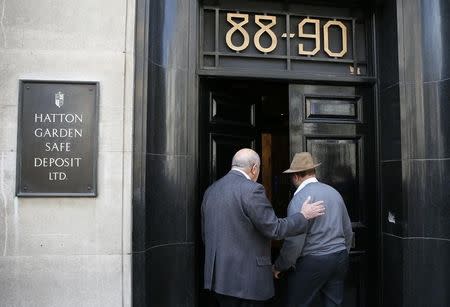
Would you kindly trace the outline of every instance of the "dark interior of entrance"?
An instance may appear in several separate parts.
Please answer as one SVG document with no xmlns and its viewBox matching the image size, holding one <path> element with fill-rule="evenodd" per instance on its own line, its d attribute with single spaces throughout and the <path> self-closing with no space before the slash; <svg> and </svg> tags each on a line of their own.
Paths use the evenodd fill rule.
<svg viewBox="0 0 450 307">
<path fill-rule="evenodd" d="M 376 263 L 375 240 L 369 243 L 373 238 L 374 231 L 370 217 L 370 210 L 373 210 L 373 192 L 366 188 L 373 185 L 373 155 L 372 96 L 370 87 L 291 84 L 284 82 L 274 82 L 259 80 L 243 80 L 215 78 L 201 80 L 200 111 L 201 123 L 200 132 L 201 170 L 200 194 L 210 184 L 230 171 L 232 155 L 239 149 L 244 147 L 253 148 L 260 154 L 262 163 L 259 181 L 263 185 L 276 213 L 280 217 L 286 216 L 286 210 L 293 191 L 288 176 L 282 175 L 282 171 L 288 168 L 293 154 L 298 151 L 309 151 L 323 163 L 317 174 L 318 179 L 335 187 L 343 196 L 352 221 L 355 234 L 355 245 L 351 253 L 351 265 L 347 280 L 345 306 L 370 306 L 370 285 L 376 282 L 376 265 L 370 269 L 369 262 Z M 272 301 L 272 306 L 279 306 L 286 280 L 275 281 L 276 295 Z M 200 296 L 201 306 L 212 306 L 210 295 L 202 289 Z M 283 241 L 272 241 L 272 256 L 276 258 Z M 202 247 L 199 247 L 199 283 L 202 283 Z"/>
<path fill-rule="evenodd" d="M 217 79 L 210 79 L 203 82 L 203 94 L 202 115 L 204 127 L 203 131 L 208 132 L 202 136 L 203 152 L 207 157 L 208 165 L 204 165 L 205 178 L 204 187 L 226 174 L 230 170 L 232 156 L 239 148 L 246 147 L 255 149 L 261 156 L 262 162 L 261 174 L 259 180 L 264 185 L 277 213 L 283 214 L 284 205 L 289 198 L 289 186 L 284 177 L 280 175 L 283 169 L 289 165 L 290 154 L 289 149 L 289 108 L 288 85 L 284 83 L 275 83 Z"/>
</svg>

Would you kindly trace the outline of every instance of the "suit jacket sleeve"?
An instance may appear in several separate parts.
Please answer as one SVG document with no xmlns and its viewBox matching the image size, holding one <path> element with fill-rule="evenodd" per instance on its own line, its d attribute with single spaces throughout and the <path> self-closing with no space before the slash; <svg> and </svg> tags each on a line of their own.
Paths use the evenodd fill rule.
<svg viewBox="0 0 450 307">
<path fill-rule="evenodd" d="M 205 235 L 204 224 L 205 226 L 204 219 L 203 204 L 202 202 L 201 211 L 201 231 L 202 241 L 205 242 Z"/>
<path fill-rule="evenodd" d="M 284 271 L 295 265 L 296 261 L 300 257 L 305 242 L 306 234 L 307 233 L 303 233 L 296 236 L 289 237 L 284 240 L 280 253 L 278 257 L 275 262 L 275 269 L 279 271 Z M 293 198 L 288 208 L 288 216 L 292 215 L 299 211 L 302 206 L 303 202 L 306 200 L 306 196 L 298 196 Z"/>
<path fill-rule="evenodd" d="M 265 237 L 278 240 L 290 236 L 296 235 L 306 231 L 308 223 L 305 217 L 299 212 L 286 218 L 278 218 L 275 214 L 262 185 L 256 184 L 249 193 L 244 193 L 243 198 L 244 198 L 243 209 L 253 224 Z"/>
<path fill-rule="evenodd" d="M 204 225 L 205 227 L 204 214 L 204 209 L 205 203 L 208 193 L 209 189 L 208 188 L 205 192 L 201 206 L 201 231 L 202 241 L 205 242 L 205 232 Z"/>
</svg>

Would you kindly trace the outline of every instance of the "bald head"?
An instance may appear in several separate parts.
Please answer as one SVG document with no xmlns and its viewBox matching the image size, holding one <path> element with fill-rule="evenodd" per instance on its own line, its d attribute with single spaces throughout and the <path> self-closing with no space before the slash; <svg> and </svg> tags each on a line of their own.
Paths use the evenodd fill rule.
<svg viewBox="0 0 450 307">
<path fill-rule="evenodd" d="M 256 181 L 259 175 L 260 159 L 259 155 L 252 149 L 245 148 L 238 151 L 234 156 L 232 160 L 232 168 L 237 168 L 243 171 L 249 175 L 252 180 Z"/>
<path fill-rule="evenodd" d="M 246 148 L 239 150 L 234 156 L 232 160 L 232 167 L 234 167 L 242 169 L 246 168 L 250 168 L 255 164 L 259 166 L 260 162 L 260 159 L 258 154 L 254 151 L 251 149 Z"/>
</svg>

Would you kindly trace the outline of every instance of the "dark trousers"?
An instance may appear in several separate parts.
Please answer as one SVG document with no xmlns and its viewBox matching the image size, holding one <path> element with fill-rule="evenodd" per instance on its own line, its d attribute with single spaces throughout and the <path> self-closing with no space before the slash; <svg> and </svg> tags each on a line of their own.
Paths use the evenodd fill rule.
<svg viewBox="0 0 450 307">
<path fill-rule="evenodd" d="M 342 306 L 344 291 L 344 282 L 348 267 L 348 254 L 346 250 L 335 253 L 326 255 L 316 256 L 309 255 L 299 258 L 296 264 L 296 270 L 288 273 L 288 286 L 286 297 L 286 307 L 303 307 L 310 306 L 316 297 L 320 294 L 324 306 L 328 307 L 335 306 Z"/>
<path fill-rule="evenodd" d="M 214 293 L 215 298 L 217 303 L 219 307 L 263 307 L 267 306 L 265 301 L 260 301 L 248 300 L 230 296 Z"/>
</svg>

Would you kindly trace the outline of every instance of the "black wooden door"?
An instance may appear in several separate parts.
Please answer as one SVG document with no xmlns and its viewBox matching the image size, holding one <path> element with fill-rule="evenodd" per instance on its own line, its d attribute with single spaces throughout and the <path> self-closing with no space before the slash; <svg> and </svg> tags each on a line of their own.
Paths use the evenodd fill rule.
<svg viewBox="0 0 450 307">
<path fill-rule="evenodd" d="M 208 166 L 201 172 L 209 178 L 203 183 L 208 185 L 215 181 L 226 174 L 230 170 L 232 158 L 236 151 L 242 148 L 251 148 L 258 151 L 260 147 L 260 135 L 257 126 L 257 115 L 261 96 L 250 90 L 246 84 L 241 83 L 223 81 L 219 82 L 214 82 L 204 82 L 204 87 L 202 93 L 202 115 L 203 122 L 201 135 L 204 139 L 200 141 L 208 147 L 203 149 L 204 156 L 207 156 Z"/>
<path fill-rule="evenodd" d="M 375 157 L 373 115 L 373 91 L 371 87 L 354 86 L 290 85 L 290 134 L 291 154 L 302 151 L 309 151 L 322 165 L 317 168 L 317 176 L 319 180 L 335 187 L 343 196 L 351 219 L 354 233 L 354 245 L 350 254 L 350 269 L 347 277 L 344 307 L 359 306 L 369 306 L 376 301 L 371 299 L 373 289 L 377 279 L 377 273 L 375 225 Z"/>
<path fill-rule="evenodd" d="M 201 194 L 211 184 L 226 174 L 231 168 L 232 157 L 240 148 L 251 148 L 258 151 L 260 146 L 260 134 L 257 125 L 257 116 L 261 98 L 248 88 L 246 84 L 241 84 L 224 80 L 203 80 L 201 88 L 201 106 L 199 115 L 201 120 L 199 146 L 201 153 L 200 174 L 200 188 Z M 214 299 L 209 291 L 201 290 L 199 297 L 199 306 L 215 306 Z M 198 257 L 199 284 L 203 285 L 203 269 L 204 261 L 203 246 L 199 246 Z"/>
</svg>

